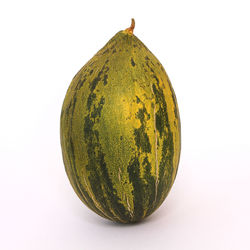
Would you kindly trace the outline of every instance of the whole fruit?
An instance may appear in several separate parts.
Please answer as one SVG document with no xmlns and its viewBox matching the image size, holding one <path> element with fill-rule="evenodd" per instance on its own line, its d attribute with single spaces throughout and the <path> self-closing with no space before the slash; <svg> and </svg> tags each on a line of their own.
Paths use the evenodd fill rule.
<svg viewBox="0 0 250 250">
<path fill-rule="evenodd" d="M 125 223 L 137 222 L 150 215 L 161 205 L 171 188 L 176 176 L 180 155 L 180 124 L 179 113 L 176 98 L 169 79 L 162 65 L 141 41 L 133 34 L 134 20 L 132 19 L 131 27 L 118 33 L 91 59 L 81 69 L 72 80 L 64 101 L 61 114 L 61 143 L 64 163 L 67 175 L 76 193 L 85 205 L 102 217 L 115 221 Z"/>
</svg>

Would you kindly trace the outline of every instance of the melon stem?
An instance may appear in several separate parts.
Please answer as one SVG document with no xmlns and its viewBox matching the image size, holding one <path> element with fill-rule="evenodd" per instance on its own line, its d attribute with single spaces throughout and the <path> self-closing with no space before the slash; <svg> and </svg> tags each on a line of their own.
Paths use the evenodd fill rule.
<svg viewBox="0 0 250 250">
<path fill-rule="evenodd" d="M 129 34 L 133 34 L 133 31 L 135 27 L 135 21 L 133 17 L 131 20 L 131 26 L 124 31 L 128 32 Z"/>
</svg>

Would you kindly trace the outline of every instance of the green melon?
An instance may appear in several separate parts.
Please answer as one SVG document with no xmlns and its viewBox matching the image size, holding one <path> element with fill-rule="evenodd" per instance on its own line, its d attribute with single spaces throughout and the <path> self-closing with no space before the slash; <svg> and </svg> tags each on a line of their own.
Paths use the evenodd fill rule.
<svg viewBox="0 0 250 250">
<path fill-rule="evenodd" d="M 61 113 L 61 143 L 63 158 L 67 175 L 76 193 L 85 205 L 104 218 L 123 223 L 128 223 L 140 221 L 154 212 L 162 203 L 171 189 L 176 176 L 180 155 L 180 118 L 175 94 L 168 77 L 162 65 L 141 41 L 133 33 L 134 21 L 133 18 L 131 27 L 118 33 L 91 59 L 83 66 L 73 79 L 66 94 Z"/>
</svg>

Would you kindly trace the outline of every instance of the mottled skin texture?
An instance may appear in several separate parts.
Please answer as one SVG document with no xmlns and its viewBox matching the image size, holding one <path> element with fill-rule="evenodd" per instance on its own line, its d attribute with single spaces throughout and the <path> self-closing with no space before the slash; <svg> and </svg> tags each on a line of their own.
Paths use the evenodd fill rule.
<svg viewBox="0 0 250 250">
<path fill-rule="evenodd" d="M 116 34 L 74 77 L 67 92 L 63 105 L 61 116 L 61 143 L 64 163 L 67 174 L 72 185 L 79 198 L 91 209 L 102 217 L 115 221 L 125 223 L 140 221 L 158 208 L 166 197 L 172 186 L 176 176 L 180 154 L 180 122 L 178 108 L 174 92 L 165 70 L 156 58 L 137 37 L 127 31 L 121 31 Z"/>
</svg>

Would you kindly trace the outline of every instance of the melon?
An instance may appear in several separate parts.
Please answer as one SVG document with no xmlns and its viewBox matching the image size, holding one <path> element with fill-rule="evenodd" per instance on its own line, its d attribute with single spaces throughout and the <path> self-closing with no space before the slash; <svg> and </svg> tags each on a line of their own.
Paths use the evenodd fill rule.
<svg viewBox="0 0 250 250">
<path fill-rule="evenodd" d="M 84 204 L 98 215 L 110 220 L 123 223 L 131 223 L 140 221 L 151 214 L 162 204 L 169 192 L 176 177 L 180 156 L 181 140 L 179 111 L 174 90 L 163 66 L 147 47 L 133 34 L 134 26 L 134 18 L 130 27 L 119 32 L 108 41 L 106 45 L 87 62 L 74 77 L 67 91 L 61 112 L 60 131 L 62 154 L 67 175 L 75 192 Z"/>
</svg>

